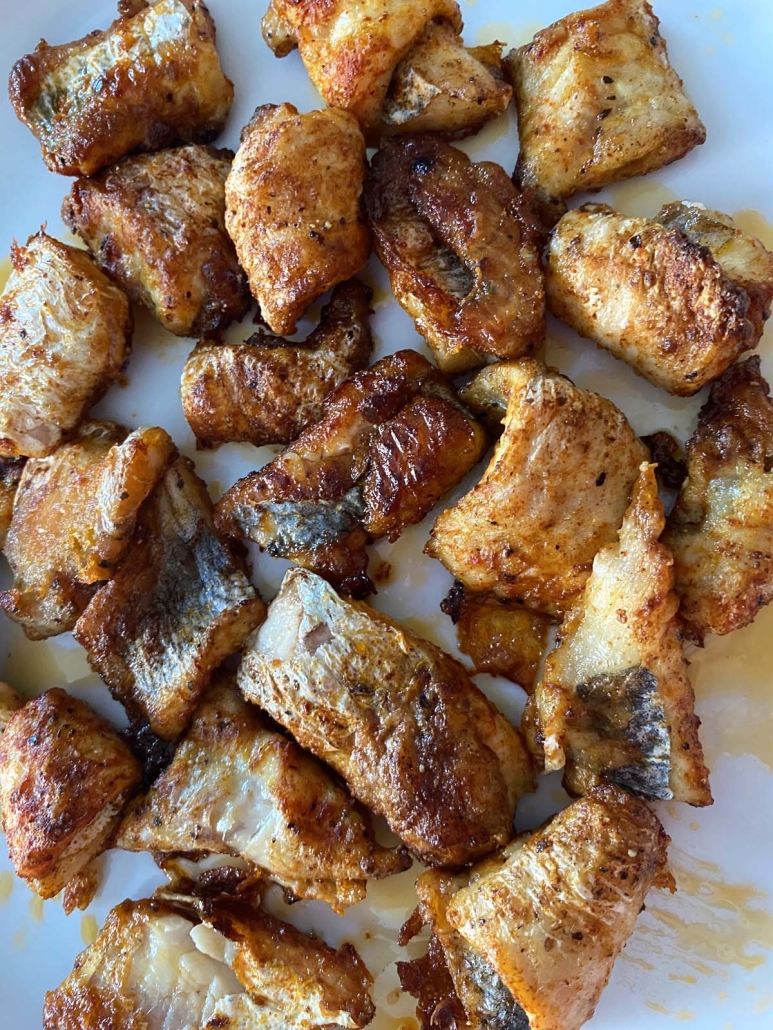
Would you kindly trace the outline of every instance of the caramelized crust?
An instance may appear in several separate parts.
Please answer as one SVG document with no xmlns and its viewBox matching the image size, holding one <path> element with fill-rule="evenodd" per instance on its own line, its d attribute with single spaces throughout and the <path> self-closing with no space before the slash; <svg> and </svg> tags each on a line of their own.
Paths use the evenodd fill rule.
<svg viewBox="0 0 773 1030">
<path fill-rule="evenodd" d="M 389 273 L 393 292 L 431 348 L 441 369 L 454 374 L 483 363 L 485 353 L 508 359 L 529 353 L 545 338 L 544 276 L 540 265 L 535 229 L 525 201 L 499 166 L 489 162 L 473 163 L 463 152 L 432 136 L 387 140 L 374 158 L 366 192 L 366 206 L 379 257 Z"/>
<path fill-rule="evenodd" d="M 0 741 L 0 806 L 10 857 L 18 875 L 29 882 L 32 889 L 45 898 L 52 898 L 102 850 L 121 815 L 122 808 L 138 787 L 141 775 L 139 764 L 109 724 L 83 702 L 55 688 L 30 701 L 13 715 Z"/>
<path fill-rule="evenodd" d="M 42 230 L 28 240 L 27 247 L 12 246 L 13 269 L 0 298 L 0 457 L 45 457 L 53 452 L 67 432 L 73 429 L 88 410 L 118 378 L 129 354 L 133 321 L 127 297 L 100 272 L 88 254 L 50 238 Z"/>
<path fill-rule="evenodd" d="M 324 418 L 326 397 L 351 375 L 366 365 L 372 351 L 372 339 L 369 324 L 371 290 L 355 279 L 336 286 L 329 304 L 323 310 L 319 324 L 303 344 L 292 344 L 259 331 L 241 345 L 202 340 L 191 354 L 183 370 L 181 388 L 183 410 L 200 446 L 208 447 L 227 442 L 246 441 L 258 446 L 273 443 L 287 443 L 299 436 L 305 428 Z"/>
<path fill-rule="evenodd" d="M 193 145 L 125 159 L 93 178 L 76 180 L 62 208 L 63 222 L 83 239 L 101 268 L 137 302 L 148 308 L 167 330 L 179 336 L 191 336 L 217 332 L 244 315 L 251 304 L 246 278 L 239 265 L 233 245 L 225 230 L 225 183 L 233 156 L 232 152 Z"/>
<path fill-rule="evenodd" d="M 520 147 L 516 177 L 523 187 L 540 191 L 545 197 L 564 198 L 579 190 L 593 190 L 619 180 L 653 171 L 678 159 L 706 140 L 706 130 L 683 89 L 683 83 L 669 63 L 666 44 L 659 30 L 659 22 L 647 0 L 609 0 L 600 6 L 570 15 L 537 33 L 532 42 L 510 53 L 504 63 L 513 85 L 518 112 Z"/>
<path fill-rule="evenodd" d="M 242 133 L 241 143 L 226 183 L 226 225 L 265 321 L 278 335 L 291 335 L 307 307 L 327 290 L 357 273 L 368 259 L 371 245 L 370 233 L 359 209 L 366 167 L 365 144 L 355 119 L 345 112 L 331 109 L 300 114 L 292 104 L 260 106 Z"/>
<path fill-rule="evenodd" d="M 215 26 L 202 0 L 156 0 L 152 3 L 137 3 L 105 31 L 96 31 L 73 43 L 51 47 L 43 40 L 35 51 L 18 60 L 11 72 L 8 92 L 17 115 L 40 142 L 44 161 L 50 170 L 67 175 L 92 176 L 102 168 L 135 151 L 155 150 L 181 142 L 208 143 L 222 131 L 233 99 L 233 86 L 223 73 L 215 46 Z"/>
</svg>

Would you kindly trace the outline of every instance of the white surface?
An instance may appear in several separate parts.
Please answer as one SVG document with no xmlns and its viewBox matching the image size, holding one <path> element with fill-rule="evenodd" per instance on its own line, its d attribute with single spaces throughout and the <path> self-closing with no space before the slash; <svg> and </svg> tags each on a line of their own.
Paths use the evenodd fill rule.
<svg viewBox="0 0 773 1030">
<path fill-rule="evenodd" d="M 711 644 L 695 664 L 699 709 L 716 802 L 711 810 L 698 811 L 675 805 L 658 806 L 674 844 L 674 863 L 682 889 L 676 898 L 655 891 L 590 1025 L 595 1030 L 655 1030 L 677 1020 L 708 1030 L 773 1028 L 771 813 L 773 809 L 773 728 L 766 643 L 773 631 L 773 610 L 768 609 L 752 628 Z M 769 44 L 773 39 L 773 6 L 764 0 L 733 0 L 717 10 L 714 0 L 660 0 L 657 6 L 672 59 L 708 127 L 708 142 L 675 166 L 601 195 L 629 213 L 654 214 L 670 192 L 724 210 L 757 209 L 773 221 L 770 181 L 773 138 Z M 7 897 L 9 863 L 0 851 L 0 1029 L 29 1030 L 39 1026 L 43 995 L 66 975 L 83 944 L 80 912 L 65 920 L 57 900 L 39 906 L 19 880 Z M 217 495 L 239 476 L 263 463 L 273 450 L 234 445 L 199 456 L 179 408 L 179 372 L 192 343 L 165 337 L 148 318 L 139 318 L 127 387 L 113 389 L 97 411 L 131 425 L 159 423 L 169 430 Z M 296 54 L 277 62 L 259 35 L 263 0 L 211 0 L 224 66 L 236 85 L 236 101 L 223 142 L 235 148 L 240 128 L 258 103 L 290 101 L 305 111 L 321 104 Z M 340 920 L 319 905 L 300 903 L 288 915 L 297 925 L 318 929 L 332 942 L 353 938 L 377 978 L 376 996 L 383 1009 L 377 1027 L 399 1026 L 413 1011 L 412 999 L 394 994 L 395 936 L 410 904 L 411 872 L 377 886 L 368 901 Z M 0 212 L 0 252 L 6 253 L 14 236 L 22 241 L 46 220 L 50 233 L 67 238 L 58 213 L 69 182 L 44 170 L 37 143 L 0 100 L 0 179 L 5 199 Z M 552 323 L 547 357 L 582 384 L 617 400 L 640 433 L 666 428 L 687 437 L 700 401 L 671 398 L 635 377 L 626 367 Z M 373 549 L 396 568 L 395 580 L 379 591 L 375 604 L 453 650 L 451 623 L 437 610 L 451 577 L 420 553 L 431 523 L 428 519 L 393 546 L 382 542 Z M 116 709 L 69 636 L 31 645 L 7 619 L 0 623 L 0 676 L 30 695 L 55 685 L 66 686 L 115 717 Z M 112 6 L 99 0 L 1 0 L 0 69 L 7 69 L 43 35 L 52 43 L 68 41 L 112 20 Z M 571 0 L 521 0 L 517 15 L 510 0 L 477 0 L 462 5 L 470 45 L 498 38 L 512 45 L 523 43 L 538 28 L 573 10 Z M 161 879 L 148 857 L 112 853 L 104 888 L 88 912 L 101 924 L 109 908 L 127 896 L 144 897 Z M 389 297 L 385 276 L 372 259 L 369 274 L 377 289 L 377 357 L 404 346 L 423 347 L 409 320 Z M 474 155 L 499 161 L 511 172 L 518 141 L 512 117 L 507 115 L 464 146 Z M 567 801 L 553 777 L 519 811 L 519 826 L 529 827 Z M 518 687 L 479 676 L 479 682 L 515 719 L 525 697 Z M 260 556 L 255 577 L 268 599 L 281 579 L 282 564 Z M 760 348 L 770 376 L 773 338 L 770 332 Z M 233 336 L 245 338 L 251 329 L 235 327 Z"/>
</svg>

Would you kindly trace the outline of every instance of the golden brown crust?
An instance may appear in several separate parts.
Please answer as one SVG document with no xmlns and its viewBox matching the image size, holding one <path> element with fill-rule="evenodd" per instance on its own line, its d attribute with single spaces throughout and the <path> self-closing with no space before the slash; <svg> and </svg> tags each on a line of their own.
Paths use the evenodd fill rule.
<svg viewBox="0 0 773 1030">
<path fill-rule="evenodd" d="M 75 627 L 75 638 L 87 649 L 89 661 L 131 715 L 147 721 L 155 734 L 170 741 L 182 734 L 216 667 L 240 648 L 245 638 L 263 619 L 266 608 L 246 576 L 244 562 L 233 547 L 220 541 L 213 527 L 210 500 L 204 483 L 196 476 L 189 460 L 179 456 L 171 465 L 142 510 L 135 540 L 112 580 L 94 596 Z"/>
<path fill-rule="evenodd" d="M 527 204 L 500 167 L 489 162 L 473 163 L 463 152 L 432 136 L 387 140 L 373 160 L 365 200 L 379 258 L 388 270 L 394 295 L 412 318 L 432 349 L 440 368 L 452 374 L 482 364 L 484 353 L 507 359 L 530 353 L 545 335 L 544 277 L 540 264 L 535 229 Z"/>
<path fill-rule="evenodd" d="M 216 137 L 224 126 L 233 98 L 233 86 L 223 73 L 215 46 L 215 26 L 202 0 L 157 0 L 119 17 L 106 31 L 96 31 L 75 42 L 53 47 L 44 42 L 13 66 L 8 89 L 15 111 L 40 142 L 45 163 L 50 170 L 67 175 L 90 175 L 132 152 L 154 150 L 181 142 L 207 143 Z"/>
<path fill-rule="evenodd" d="M 128 299 L 96 266 L 88 254 L 50 238 L 42 230 L 28 239 L 26 247 L 12 246 L 13 269 L 0 299 L 0 455 L 43 457 L 52 453 L 68 431 L 72 430 L 89 409 L 118 378 L 129 354 L 133 321 Z"/>
<path fill-rule="evenodd" d="M 14 459 L 6 459 L 0 458 L 0 550 L 4 547 L 7 535 L 11 522 L 14 502 L 23 471 L 26 459 L 22 458 Z"/>
<path fill-rule="evenodd" d="M 601 6 L 569 15 L 537 33 L 532 42 L 510 53 L 504 63 L 514 87 L 519 122 L 520 150 L 516 176 L 521 185 L 555 198 L 567 197 L 579 190 L 595 190 L 611 182 L 650 172 L 678 159 L 706 140 L 706 130 L 683 89 L 682 81 L 669 64 L 666 43 L 659 31 L 659 22 L 647 0 L 609 0 Z"/>
<path fill-rule="evenodd" d="M 0 593 L 0 606 L 10 618 L 20 623 L 29 639 L 40 639 L 71 630 L 99 584 L 109 579 L 130 544 L 140 507 L 162 475 L 175 449 L 169 435 L 160 428 L 141 428 L 130 434 L 114 423 L 83 422 L 69 443 L 61 446 L 48 458 L 28 460 L 21 476 L 4 551 L 14 576 L 13 588 Z"/>
<path fill-rule="evenodd" d="M 773 599 L 773 410 L 768 385 L 760 372 L 760 358 L 754 357 L 731 367 L 712 387 L 709 398 L 700 413 L 698 426 L 687 446 L 687 478 L 669 519 L 663 541 L 672 549 L 675 561 L 676 589 L 681 601 L 680 613 L 689 636 L 700 644 L 707 633 L 725 634 L 750 623 L 761 608 Z"/>
<path fill-rule="evenodd" d="M 371 248 L 370 234 L 359 207 L 366 167 L 365 144 L 355 118 L 345 112 L 331 109 L 300 114 L 292 104 L 260 106 L 242 133 L 240 146 L 226 183 L 226 226 L 266 323 L 278 335 L 291 335 L 306 308 L 325 291 L 356 274 L 366 262 Z"/>
<path fill-rule="evenodd" d="M 366 366 L 373 347 L 369 324 L 371 290 L 356 279 L 338 285 L 323 311 L 318 325 L 303 344 L 295 344 L 258 332 L 240 345 L 205 340 L 196 346 L 182 371 L 181 392 L 184 413 L 201 447 L 216 446 L 224 442 L 246 441 L 258 446 L 270 443 L 288 443 L 325 416 L 325 398 L 353 373 Z"/>
<path fill-rule="evenodd" d="M 673 394 L 689 397 L 722 373 L 742 352 L 757 346 L 763 321 L 749 318 L 752 307 L 748 292 L 728 275 L 709 249 L 689 237 L 678 227 L 671 228 L 645 218 L 630 218 L 616 213 L 604 205 L 588 205 L 565 215 L 553 231 L 548 252 L 547 293 L 550 310 L 570 326 L 631 365 L 637 373 Z"/>
<path fill-rule="evenodd" d="M 141 774 L 138 762 L 108 723 L 79 700 L 56 688 L 29 702 L 12 717 L 0 741 L 0 805 L 10 856 L 18 875 L 44 898 L 53 897 L 102 850 L 120 815 L 124 805 L 139 786 Z"/>
<path fill-rule="evenodd" d="M 553 615 L 566 611 L 583 587 L 598 549 L 614 540 L 646 451 L 622 413 L 609 400 L 576 387 L 566 377 L 530 358 L 491 366 L 479 373 L 462 394 L 478 407 L 507 404 L 506 424 L 489 466 L 479 483 L 452 507 L 438 516 L 425 552 L 439 559 L 466 588 L 520 603 L 533 610 Z"/>
<path fill-rule="evenodd" d="M 516 801 L 532 785 L 531 767 L 521 737 L 470 680 L 460 663 L 365 604 L 340 599 L 322 579 L 302 569 L 289 571 L 261 629 L 249 642 L 237 677 L 242 693 L 289 729 L 300 743 L 343 775 L 356 798 L 387 819 L 391 827 L 421 860 L 434 865 L 461 865 L 491 851 L 511 839 Z"/>
<path fill-rule="evenodd" d="M 165 328 L 181 337 L 218 332 L 245 314 L 251 304 L 246 278 L 238 263 L 234 247 L 225 229 L 225 181 L 231 166 L 232 152 L 191 145 L 127 158 L 91 179 L 77 179 L 63 205 L 62 220 L 85 241 L 100 268 L 124 289 L 132 299 L 150 309 Z"/>
</svg>

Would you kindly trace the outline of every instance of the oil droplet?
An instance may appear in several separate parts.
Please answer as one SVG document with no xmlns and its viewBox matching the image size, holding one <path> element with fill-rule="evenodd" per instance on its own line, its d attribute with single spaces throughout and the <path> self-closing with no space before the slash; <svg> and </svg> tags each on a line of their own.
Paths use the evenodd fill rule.
<svg viewBox="0 0 773 1030">
<path fill-rule="evenodd" d="M 654 217 L 663 206 L 678 199 L 678 195 L 661 183 L 634 178 L 617 184 L 611 187 L 608 192 L 610 199 L 609 203 L 615 210 L 631 217 Z"/>
<path fill-rule="evenodd" d="M 671 973 L 669 975 L 669 979 L 673 981 L 683 982 L 690 984 L 697 984 L 697 979 L 695 976 L 688 974 L 682 975 Z"/>
<path fill-rule="evenodd" d="M 669 1015 L 671 1014 L 667 1008 L 660 1004 L 652 1001 L 646 1001 L 646 1006 L 653 1011 L 657 1012 L 664 1015 Z"/>
<path fill-rule="evenodd" d="M 655 969 L 654 965 L 642 957 L 633 955 L 628 951 L 623 951 L 620 956 L 621 959 L 629 964 L 636 966 L 646 971 L 651 971 Z"/>
<path fill-rule="evenodd" d="M 13 948 L 18 951 L 24 951 L 27 946 L 26 929 L 20 929 L 13 935 L 12 942 Z"/>
<path fill-rule="evenodd" d="M 724 16 L 724 11 L 720 8 L 714 8 L 710 13 L 710 18 L 713 20 L 721 20 Z"/>
<path fill-rule="evenodd" d="M 44 899 L 37 894 L 33 894 L 29 903 L 29 912 L 32 919 L 36 922 L 43 922 L 44 916 Z"/>
<path fill-rule="evenodd" d="M 8 902 L 14 886 L 14 875 L 10 872 L 2 872 L 0 875 L 0 907 L 5 906 Z"/>
<path fill-rule="evenodd" d="M 10 257 L 0 259 L 0 290 L 4 289 L 12 271 L 12 263 Z"/>
<path fill-rule="evenodd" d="M 98 925 L 96 919 L 93 915 L 83 915 L 81 919 L 80 927 L 82 940 L 86 945 L 90 945 L 94 943 L 98 935 Z"/>
<path fill-rule="evenodd" d="M 680 1010 L 675 1013 L 675 1019 L 682 1021 L 690 1021 L 695 1019 L 695 1013 L 689 1010 Z"/>
</svg>

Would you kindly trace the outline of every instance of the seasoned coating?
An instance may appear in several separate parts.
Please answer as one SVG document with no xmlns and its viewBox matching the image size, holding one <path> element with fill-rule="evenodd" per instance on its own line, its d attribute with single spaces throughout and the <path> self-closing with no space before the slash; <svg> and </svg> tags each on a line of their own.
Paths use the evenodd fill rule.
<svg viewBox="0 0 773 1030">
<path fill-rule="evenodd" d="M 465 587 L 476 592 L 493 592 L 498 598 L 519 603 L 535 611 L 556 615 L 566 611 L 583 588 L 598 550 L 615 539 L 641 465 L 649 455 L 623 415 L 609 400 L 575 386 L 570 380 L 531 358 L 490 366 L 478 374 L 462 394 L 473 406 L 495 408 L 508 400 L 504 428 L 487 470 L 477 485 L 437 519 L 425 552 L 439 559 Z"/>
<path fill-rule="evenodd" d="M 222 542 L 215 533 L 207 490 L 188 460 L 179 456 L 170 466 L 142 510 L 135 541 L 112 580 L 96 594 L 74 628 L 75 639 L 87 649 L 89 662 L 130 714 L 148 722 L 152 731 L 164 740 L 174 740 L 183 732 L 216 667 L 241 647 L 245 638 L 264 618 L 265 606 L 248 580 L 243 561 L 234 548 Z"/>
<path fill-rule="evenodd" d="M 709 398 L 701 410 L 698 425 L 687 447 L 687 477 L 667 525 L 664 542 L 674 554 L 677 592 L 681 601 L 680 614 L 689 637 L 700 645 L 707 633 L 725 634 L 752 622 L 760 608 L 773 600 L 773 410 L 768 385 L 760 372 L 760 358 L 753 357 L 730 368 L 712 387 Z"/>
<path fill-rule="evenodd" d="M 174 451 L 174 443 L 162 428 L 141 428 L 128 435 L 124 428 L 108 422 L 82 422 L 70 442 L 59 447 L 50 457 L 28 460 L 21 476 L 4 551 L 14 576 L 13 588 L 0 593 L 0 606 L 10 618 L 22 625 L 29 639 L 42 639 L 71 630 L 100 583 L 111 578 L 133 535 L 139 509 L 162 475 Z"/>
<path fill-rule="evenodd" d="M 448 922 L 499 978 L 525 1012 L 530 1030 L 577 1030 L 592 1016 L 615 960 L 629 938 L 650 886 L 674 886 L 666 865 L 667 836 L 654 813 L 645 804 L 613 785 L 604 785 L 569 806 L 535 832 L 520 837 L 499 854 L 481 863 L 470 872 L 470 885 L 454 893 L 445 906 Z"/>
<path fill-rule="evenodd" d="M 441 604 L 441 608 L 452 620 L 456 627 L 458 648 L 471 658 L 475 672 L 503 676 L 519 684 L 530 694 L 533 690 L 542 656 L 546 650 L 548 634 L 552 620 L 513 602 L 508 602 L 490 593 L 478 594 L 466 590 L 458 581 Z"/>
<path fill-rule="evenodd" d="M 0 458 L 0 549 L 3 548 L 11 522 L 14 502 L 23 471 L 26 459 L 8 459 Z"/>
<path fill-rule="evenodd" d="M 526 199 L 517 191 L 501 167 L 490 162 L 474 163 L 461 151 L 432 136 L 387 140 L 374 158 L 364 198 L 378 256 L 389 272 L 393 292 L 427 341 L 441 370 L 455 374 L 483 363 L 485 353 L 510 359 L 529 353 L 545 336 L 544 274 L 540 266 L 537 233 Z"/>
<path fill-rule="evenodd" d="M 26 248 L 14 244 L 11 254 L 13 269 L 0 298 L 0 457 L 44 457 L 52 453 L 61 441 L 118 378 L 129 355 L 133 320 L 127 296 L 102 274 L 87 254 L 53 239 L 41 231 L 29 238 Z"/>
<path fill-rule="evenodd" d="M 77 179 L 63 205 L 62 218 L 66 225 L 83 239 L 100 267 L 136 302 L 148 308 L 167 330 L 181 337 L 218 332 L 245 315 L 251 303 L 246 278 L 238 263 L 234 247 L 225 229 L 225 183 L 234 154 L 197 144 L 124 159 L 93 178 Z"/>
<path fill-rule="evenodd" d="M 457 484 L 485 450 L 485 434 L 460 404 L 441 372 L 415 351 L 401 351 L 352 376 L 327 399 L 325 419 L 307 429 L 272 462 L 236 483 L 216 505 L 216 524 L 224 534 L 249 538 L 273 555 L 285 557 L 328 578 L 337 587 L 354 596 L 365 596 L 374 589 L 366 573 L 368 559 L 365 546 L 371 534 L 396 539 L 406 524 L 419 522 L 448 490 Z"/>
<path fill-rule="evenodd" d="M 78 956 L 73 971 L 57 989 L 47 993 L 43 1017 L 44 1030 L 160 1030 L 173 1027 L 200 1030 L 278 1030 L 282 1027 L 309 1030 L 320 1022 L 350 1028 L 362 1027 L 373 1015 L 369 992 L 372 979 L 351 945 L 338 951 L 257 910 L 220 902 L 203 906 L 199 914 L 191 904 L 156 899 L 126 901 L 113 909 L 95 942 Z"/>
<path fill-rule="evenodd" d="M 356 274 L 367 261 L 371 247 L 370 233 L 359 208 L 366 167 L 365 144 L 355 119 L 347 113 L 330 109 L 300 114 L 292 104 L 259 106 L 242 133 L 241 143 L 226 182 L 226 226 L 266 323 L 278 335 L 291 335 L 307 307 L 330 288 Z"/>
<path fill-rule="evenodd" d="M 140 785 L 140 765 L 111 726 L 85 703 L 56 688 L 32 700 L 14 714 L 0 740 L 0 808 L 10 856 L 17 874 L 28 882 L 31 888 L 44 898 L 52 898 L 102 851 L 119 818 L 125 804 Z"/>
<path fill-rule="evenodd" d="M 263 626 L 248 642 L 237 678 L 242 693 L 292 732 L 300 744 L 342 774 L 356 798 L 381 815 L 419 858 L 432 865 L 461 865 L 489 852 L 510 840 L 517 800 L 532 784 L 531 764 L 520 736 L 470 680 L 461 665 L 445 653 L 363 603 L 341 600 L 324 580 L 302 569 L 289 570 Z"/>
<path fill-rule="evenodd" d="M 759 302 L 753 304 L 741 281 L 735 281 L 738 270 L 731 253 L 726 269 L 707 247 L 691 238 L 677 225 L 671 228 L 651 219 L 622 216 L 604 205 L 587 205 L 564 215 L 553 231 L 548 249 L 547 294 L 551 310 L 571 327 L 632 366 L 635 371 L 653 383 L 679 396 L 691 396 L 729 367 L 742 352 L 756 347 L 763 327 Z M 746 249 L 744 240 L 737 247 Z"/>
<path fill-rule="evenodd" d="M 13 690 L 7 683 L 0 681 L 0 737 L 1 737 L 14 713 L 23 706 L 25 702 L 22 697 Z"/>
<path fill-rule="evenodd" d="M 402 851 L 389 851 L 376 843 L 369 817 L 322 765 L 270 726 L 258 709 L 241 698 L 230 678 L 222 675 L 205 696 L 172 762 L 147 793 L 135 803 L 124 820 L 116 842 L 120 848 L 165 854 L 184 853 L 193 859 L 207 853 L 235 855 L 249 863 L 245 876 L 253 875 L 256 867 L 297 897 L 329 901 L 338 911 L 365 898 L 366 880 L 406 870 L 410 862 Z"/>
<path fill-rule="evenodd" d="M 67 175 L 90 176 L 134 151 L 152 151 L 181 142 L 208 143 L 222 131 L 233 99 L 233 84 L 224 76 L 215 46 L 215 25 L 202 0 L 158 0 L 152 3 L 134 3 L 126 16 L 117 18 L 106 31 L 96 31 L 72 43 L 50 47 L 45 41 L 14 65 L 9 80 L 9 96 L 17 115 L 39 141 L 48 169 Z"/>
<path fill-rule="evenodd" d="M 529 703 L 537 730 L 546 772 L 565 767 L 564 785 L 571 794 L 580 794 L 603 782 L 612 782 L 649 801 L 672 799 L 700 806 L 713 803 L 698 733 L 699 722 L 694 712 L 694 694 L 689 681 L 676 614 L 679 602 L 674 590 L 673 558 L 659 540 L 665 521 L 653 465 L 643 466 L 616 542 L 601 549 L 594 559 L 593 571 L 576 606 L 568 612 L 561 627 L 557 646 L 547 658 L 544 675 Z"/>
<path fill-rule="evenodd" d="M 427 25 L 434 21 L 448 23 L 457 34 L 462 29 L 462 17 L 456 0 L 360 0 L 355 5 L 346 0 L 271 0 L 263 24 L 263 36 L 277 56 L 283 56 L 297 46 L 310 78 L 329 106 L 350 112 L 356 118 L 369 140 L 377 138 L 383 127 L 382 113 L 394 71 L 413 46 L 420 41 Z"/>
<path fill-rule="evenodd" d="M 241 345 L 206 340 L 197 345 L 183 368 L 181 385 L 182 409 L 201 447 L 216 446 L 224 442 L 245 441 L 258 446 L 271 443 L 289 443 L 307 427 L 323 419 L 326 397 L 337 387 L 367 363 L 373 347 L 369 323 L 371 290 L 355 278 L 337 286 L 322 312 L 320 322 L 304 343 L 296 345 L 258 331 Z"/>
<path fill-rule="evenodd" d="M 513 84 L 518 114 L 520 146 L 516 177 L 522 186 L 553 198 L 565 198 L 579 190 L 593 190 L 619 180 L 653 171 L 680 158 L 705 141 L 706 130 L 669 62 L 666 43 L 659 31 L 659 22 L 647 0 L 609 0 L 599 6 L 569 15 L 537 33 L 532 42 L 508 54 L 504 66 Z"/>
</svg>

